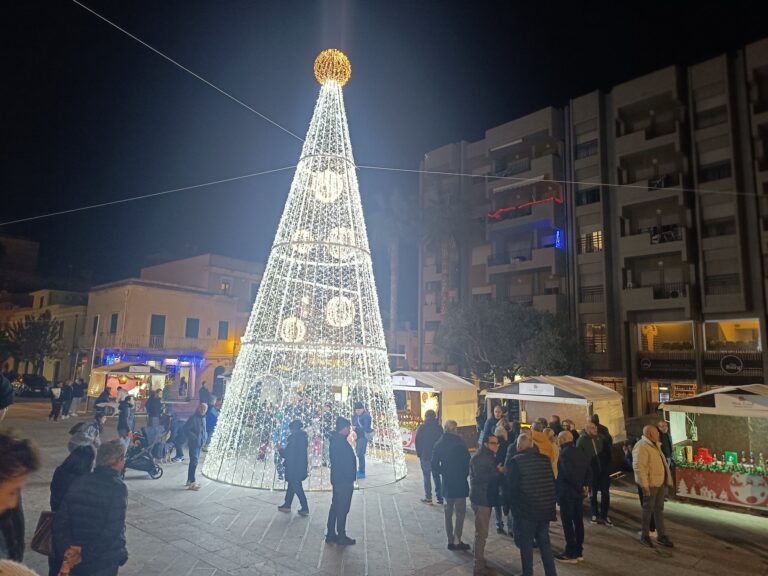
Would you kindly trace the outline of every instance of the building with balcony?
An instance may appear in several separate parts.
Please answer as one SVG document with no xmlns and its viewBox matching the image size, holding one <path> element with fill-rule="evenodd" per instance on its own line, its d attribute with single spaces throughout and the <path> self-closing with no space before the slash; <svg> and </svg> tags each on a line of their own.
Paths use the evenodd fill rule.
<svg viewBox="0 0 768 576">
<path fill-rule="evenodd" d="M 573 99 L 560 109 L 548 108 L 487 131 L 480 143 L 453 145 L 452 171 L 469 174 L 461 189 L 473 205 L 472 216 L 485 211 L 483 239 L 468 248 L 469 267 L 464 268 L 470 290 L 457 292 L 457 296 L 502 298 L 569 316 L 591 360 L 591 378 L 624 393 L 629 414 L 647 413 L 666 398 L 680 397 L 718 385 L 763 381 L 768 289 L 768 38 L 735 52 L 685 67 L 674 65 L 612 87 L 608 92 L 595 91 Z M 438 329 L 439 322 L 425 313 L 420 320 L 420 349 L 428 349 L 426 325 Z M 442 188 L 434 182 L 428 193 L 439 196 Z M 430 284 L 421 282 L 420 289 L 428 291 Z M 484 197 L 474 191 L 484 185 Z M 465 153 L 472 148 L 474 160 Z"/>
</svg>

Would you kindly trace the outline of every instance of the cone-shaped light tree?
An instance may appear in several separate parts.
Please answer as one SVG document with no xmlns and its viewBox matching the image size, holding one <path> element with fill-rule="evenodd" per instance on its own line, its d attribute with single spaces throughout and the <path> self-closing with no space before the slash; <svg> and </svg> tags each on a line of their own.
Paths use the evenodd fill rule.
<svg viewBox="0 0 768 576">
<path fill-rule="evenodd" d="M 367 483 L 386 483 L 403 478 L 406 471 L 367 236 L 346 119 L 342 89 L 352 73 L 348 58 L 338 50 L 324 50 L 316 59 L 314 68 L 321 90 L 258 293 L 203 468 L 206 477 L 232 484 L 260 488 L 283 488 L 283 470 L 279 452 L 288 435 L 289 422 L 301 419 L 309 436 L 309 490 L 330 489 L 330 470 L 327 466 L 328 442 L 337 416 L 352 417 L 354 404 L 361 401 L 372 416 L 374 432 L 369 437 L 367 457 Z"/>
</svg>

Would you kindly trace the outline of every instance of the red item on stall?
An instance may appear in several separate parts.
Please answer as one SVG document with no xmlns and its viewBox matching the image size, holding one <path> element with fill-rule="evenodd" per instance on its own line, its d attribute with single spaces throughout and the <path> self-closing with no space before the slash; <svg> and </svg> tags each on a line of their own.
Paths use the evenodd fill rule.
<svg viewBox="0 0 768 576">
<path fill-rule="evenodd" d="M 708 448 L 702 447 L 698 448 L 695 456 L 694 461 L 701 464 L 711 464 L 714 460 L 713 456 L 710 454 Z"/>
</svg>

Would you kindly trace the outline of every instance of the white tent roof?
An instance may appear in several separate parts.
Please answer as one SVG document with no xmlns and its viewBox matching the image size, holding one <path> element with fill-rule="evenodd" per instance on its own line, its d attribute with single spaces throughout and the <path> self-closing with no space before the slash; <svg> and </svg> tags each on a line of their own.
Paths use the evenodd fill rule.
<svg viewBox="0 0 768 576">
<path fill-rule="evenodd" d="M 621 401 L 623 397 L 619 393 L 598 383 L 588 380 L 571 376 L 539 376 L 522 379 L 507 385 L 487 390 L 486 398 L 497 398 L 559 403 L 584 404 L 599 401 Z"/>
<path fill-rule="evenodd" d="M 661 407 L 664 411 L 737 416 L 754 417 L 768 417 L 768 385 L 762 384 L 751 384 L 749 385 L 720 387 L 690 397 L 664 403 Z"/>
<path fill-rule="evenodd" d="M 455 390 L 475 389 L 475 385 L 460 377 L 448 372 L 404 371 L 392 372 L 392 376 L 406 376 L 414 379 L 416 383 L 416 387 L 410 386 L 402 386 L 396 388 L 400 389 L 432 389 L 436 392 Z"/>
<path fill-rule="evenodd" d="M 102 374 L 108 373 L 109 374 L 135 374 L 139 375 L 146 374 L 151 374 L 155 375 L 160 374 L 166 374 L 166 372 L 162 370 L 140 362 L 122 362 L 109 365 L 104 365 L 93 368 L 92 372 L 98 372 Z"/>
</svg>

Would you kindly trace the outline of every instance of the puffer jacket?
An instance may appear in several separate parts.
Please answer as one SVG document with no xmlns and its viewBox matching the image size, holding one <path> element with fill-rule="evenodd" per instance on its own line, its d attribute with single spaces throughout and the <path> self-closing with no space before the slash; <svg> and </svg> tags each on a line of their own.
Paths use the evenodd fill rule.
<svg viewBox="0 0 768 576">
<path fill-rule="evenodd" d="M 418 457 L 425 460 L 431 461 L 433 449 L 435 444 L 443 434 L 443 429 L 435 418 L 429 418 L 422 424 L 418 428 L 416 432 L 415 446 L 416 452 Z"/>
<path fill-rule="evenodd" d="M 120 473 L 111 467 L 96 467 L 94 472 L 80 479 L 76 489 L 68 491 L 58 511 L 54 516 L 53 531 L 53 539 L 57 558 L 63 558 L 65 550 L 70 546 L 75 545 L 81 546 L 82 561 L 72 574 L 87 575 L 106 568 L 123 565 L 128 559 L 125 531 L 125 523 L 127 504 L 127 489 L 120 477 Z"/>
<path fill-rule="evenodd" d="M 473 505 L 491 507 L 498 505 L 500 472 L 498 472 L 495 454 L 483 445 L 471 458 L 470 463 L 470 500 Z"/>
<path fill-rule="evenodd" d="M 633 466 L 636 484 L 644 488 L 657 488 L 665 485 L 665 478 L 668 485 L 672 486 L 672 476 L 668 466 L 667 460 L 658 444 L 643 436 L 635 445 L 633 449 Z"/>
<path fill-rule="evenodd" d="M 518 517 L 533 522 L 541 522 L 552 521 L 556 519 L 555 505 L 556 501 L 555 481 L 549 459 L 531 447 L 517 454 L 510 462 L 510 467 L 508 471 L 510 502 L 514 518 Z"/>
<path fill-rule="evenodd" d="M 456 433 L 445 432 L 435 444 L 432 453 L 431 465 L 433 472 L 441 476 L 443 494 L 445 498 L 466 498 L 469 494 L 468 476 L 469 472 L 470 454 L 465 442 Z"/>
<path fill-rule="evenodd" d="M 182 431 L 182 437 L 187 441 L 190 446 L 203 446 L 207 440 L 207 431 L 205 418 L 199 411 L 195 411 L 186 422 Z"/>
<path fill-rule="evenodd" d="M 285 477 L 287 481 L 302 481 L 307 478 L 308 464 L 308 434 L 303 430 L 297 430 L 289 435 L 283 452 L 283 456 L 285 461 Z"/>
<path fill-rule="evenodd" d="M 356 479 L 357 463 L 355 453 L 350 444 L 348 438 L 338 433 L 334 433 L 330 440 L 329 453 L 331 468 L 331 485 L 353 485 Z"/>
</svg>

